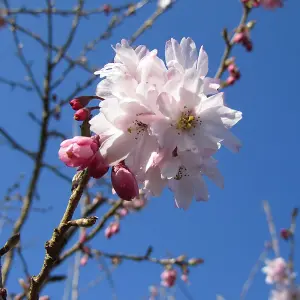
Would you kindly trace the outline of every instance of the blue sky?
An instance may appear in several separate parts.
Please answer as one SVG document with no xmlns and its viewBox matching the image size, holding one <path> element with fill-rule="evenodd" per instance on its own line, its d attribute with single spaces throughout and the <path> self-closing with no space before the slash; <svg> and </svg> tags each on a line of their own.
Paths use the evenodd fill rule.
<svg viewBox="0 0 300 300">
<path fill-rule="evenodd" d="M 226 90 L 226 100 L 229 106 L 243 112 L 243 120 L 232 130 L 244 142 L 240 154 L 233 154 L 224 148 L 218 153 L 219 165 L 225 179 L 225 189 L 221 190 L 209 183 L 211 197 L 208 203 L 193 203 L 188 211 L 176 210 L 170 193 L 166 192 L 159 198 L 152 199 L 144 211 L 127 217 L 121 224 L 121 233 L 107 242 L 102 232 L 93 243 L 93 247 L 101 250 L 142 255 L 150 244 L 154 247 L 153 256 L 162 257 L 170 253 L 174 255 L 185 254 L 191 257 L 203 257 L 206 264 L 191 270 L 189 292 L 193 299 L 212 300 L 218 294 L 222 294 L 228 300 L 238 299 L 243 284 L 269 236 L 262 205 L 263 199 L 270 202 L 277 228 L 288 226 L 292 208 L 299 205 L 299 174 L 300 161 L 297 156 L 300 106 L 297 92 L 300 63 L 299 54 L 298 27 L 293 24 L 300 16 L 300 1 L 290 0 L 285 2 L 285 7 L 274 12 L 256 9 L 250 17 L 258 22 L 252 33 L 254 49 L 249 55 L 239 46 L 233 52 L 242 75 L 241 80 L 233 87 Z M 203 44 L 210 58 L 210 75 L 213 76 L 219 64 L 224 47 L 220 32 L 223 27 L 234 28 L 238 23 L 241 13 L 241 6 L 238 0 L 185 0 L 178 0 L 174 8 L 156 22 L 151 30 L 147 32 L 135 43 L 158 49 L 160 55 L 164 56 L 164 42 L 171 37 L 178 39 L 189 36 L 193 38 L 198 46 Z M 30 272 L 35 275 L 40 269 L 44 255 L 43 244 L 49 238 L 54 227 L 58 224 L 67 202 L 70 186 L 43 170 L 38 190 L 41 199 L 34 204 L 38 207 L 53 207 L 47 214 L 33 213 L 22 233 L 22 240 L 25 248 L 24 254 L 29 263 Z M 34 94 L 0 85 L 3 112 L 0 123 L 26 147 L 33 149 L 37 146 L 38 127 L 27 116 L 27 111 L 40 112 L 41 105 Z M 159 284 L 162 267 L 146 263 L 124 262 L 112 275 L 118 300 L 146 299 L 149 284 Z M 5 195 L 7 187 L 13 183 L 20 172 L 24 172 L 26 185 L 33 163 L 26 157 L 3 144 L 0 148 L 2 170 L 0 196 Z M 101 66 L 114 56 L 110 45 L 130 36 L 155 8 L 155 4 L 143 10 L 114 33 L 110 40 L 102 42 L 89 57 L 94 66 Z M 15 55 L 15 49 L 9 32 L 5 29 L 0 31 L 0 76 L 21 81 L 26 73 Z M 76 40 L 69 53 L 75 57 L 79 55 L 82 44 L 97 36 L 105 27 L 109 19 L 100 15 L 81 22 Z M 34 62 L 33 68 L 37 78 L 41 82 L 45 64 L 44 53 L 40 46 L 23 37 L 25 55 Z M 111 289 L 107 280 L 103 280 L 100 284 L 84 293 L 80 299 L 111 299 Z M 57 90 L 58 97 L 64 99 L 78 83 L 85 81 L 86 75 L 79 70 L 69 77 L 62 87 Z M 246 299 L 267 299 L 269 290 L 264 283 L 264 276 L 259 273 Z M 51 126 L 72 136 L 73 123 L 71 108 L 65 107 L 61 122 L 53 122 Z M 81 272 L 80 288 L 85 288 L 88 282 L 102 274 L 97 265 L 91 261 Z M 19 19 L 25 27 L 30 28 L 42 36 L 45 32 L 45 18 L 24 17 Z M 58 17 L 54 30 L 56 43 L 61 44 L 70 25 L 70 19 Z M 71 176 L 74 172 L 64 167 L 57 159 L 58 141 L 51 141 L 46 156 L 47 160 L 60 167 Z M 16 279 L 22 276 L 22 267 L 17 259 L 8 286 L 9 290 L 20 291 Z M 45 292 L 53 299 L 62 299 L 63 284 L 49 286 Z M 0 238 L 3 244 L 10 231 L 10 227 L 7 223 Z M 44 6 L 44 1 L 30 1 L 31 7 Z M 281 249 L 285 256 L 288 252 L 288 245 L 282 242 Z M 186 299 L 178 288 L 175 299 Z M 12 2 L 12 6 L 26 4 L 25 0 Z M 67 265 L 55 272 L 56 274 L 65 273 Z M 85 94 L 94 94 L 95 83 Z M 95 7 L 94 1 L 87 1 L 87 7 Z M 111 5 L 118 5 L 122 0 L 112 0 Z M 56 75 L 64 69 L 58 67 Z M 72 5 L 69 0 L 64 6 Z M 12 212 L 13 218 L 18 212 Z"/>
</svg>

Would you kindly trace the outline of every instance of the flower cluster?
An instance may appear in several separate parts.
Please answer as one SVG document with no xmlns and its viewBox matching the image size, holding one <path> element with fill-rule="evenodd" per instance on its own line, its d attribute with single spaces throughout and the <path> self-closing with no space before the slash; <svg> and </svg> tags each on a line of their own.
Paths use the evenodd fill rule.
<svg viewBox="0 0 300 300">
<path fill-rule="evenodd" d="M 219 84 L 218 80 L 206 77 L 208 70 L 208 57 L 202 46 L 199 53 L 193 40 L 189 38 L 183 38 L 180 43 L 173 39 L 167 41 L 165 51 L 166 64 L 157 55 L 157 50 L 150 51 L 144 46 L 139 46 L 134 49 L 123 39 L 114 49 L 116 53 L 114 62 L 106 65 L 100 70 L 96 72 L 102 79 L 98 85 L 96 93 L 98 97 L 106 100 L 100 101 L 100 113 L 90 120 L 91 130 L 101 138 L 100 153 L 109 165 L 113 166 L 113 181 L 117 181 L 119 173 L 121 178 L 127 177 L 127 185 L 132 184 L 131 190 L 136 192 L 137 188 L 130 177 L 130 173 L 135 175 L 137 182 L 142 185 L 147 195 L 159 196 L 166 185 L 174 192 L 176 206 L 187 209 L 194 196 L 199 201 L 208 200 L 208 191 L 202 175 L 207 176 L 220 187 L 223 188 L 223 178 L 217 167 L 217 162 L 212 156 L 220 148 L 222 144 L 234 152 L 238 152 L 241 146 L 240 141 L 228 130 L 242 118 L 241 112 L 231 109 L 225 105 L 223 93 L 218 92 Z"/>
<path fill-rule="evenodd" d="M 295 279 L 295 274 L 291 271 L 289 266 L 286 262 L 282 257 L 278 257 L 274 259 L 266 261 L 266 266 L 262 270 L 266 275 L 266 283 L 274 285 L 275 288 L 273 289 L 269 299 L 272 300 L 300 300 L 300 289 L 293 282 L 294 277 Z"/>
</svg>

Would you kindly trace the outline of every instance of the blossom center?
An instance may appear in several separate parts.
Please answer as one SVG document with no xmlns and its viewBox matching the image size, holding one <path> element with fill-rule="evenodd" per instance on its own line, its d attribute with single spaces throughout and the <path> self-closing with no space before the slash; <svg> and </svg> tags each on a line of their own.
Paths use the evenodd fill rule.
<svg viewBox="0 0 300 300">
<path fill-rule="evenodd" d="M 201 122 L 200 117 L 195 117 L 190 110 L 186 112 L 183 112 L 180 117 L 176 124 L 176 129 L 184 131 L 188 131 L 197 126 L 197 125 L 202 123 L 202 120 Z"/>
<path fill-rule="evenodd" d="M 135 133 L 137 136 L 134 138 L 137 139 L 139 134 L 142 134 L 147 130 L 148 126 L 140 121 L 136 120 L 135 120 L 132 125 L 133 126 L 131 126 L 127 128 L 127 132 L 131 134 L 131 133 Z"/>
<path fill-rule="evenodd" d="M 173 178 L 176 180 L 179 180 L 183 178 L 184 177 L 190 176 L 189 175 L 188 171 L 187 173 L 187 168 L 183 166 L 181 166 L 178 171 L 177 175 Z"/>
</svg>

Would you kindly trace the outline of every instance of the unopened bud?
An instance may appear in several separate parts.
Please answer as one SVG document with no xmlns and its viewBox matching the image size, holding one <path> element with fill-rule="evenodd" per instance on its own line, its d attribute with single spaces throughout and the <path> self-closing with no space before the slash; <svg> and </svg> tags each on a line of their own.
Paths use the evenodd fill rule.
<svg viewBox="0 0 300 300">
<path fill-rule="evenodd" d="M 85 108 L 80 108 L 82 109 L 77 110 L 75 114 L 74 115 L 74 119 L 77 121 L 83 121 L 87 120 L 90 116 L 91 113 L 89 109 Z"/>
<path fill-rule="evenodd" d="M 0 299 L 6 300 L 7 298 L 7 292 L 5 288 L 0 288 Z"/>
<path fill-rule="evenodd" d="M 256 21 L 254 20 L 252 20 L 248 22 L 246 26 L 247 26 L 247 28 L 251 30 L 252 29 L 253 29 L 256 23 Z"/>
<path fill-rule="evenodd" d="M 67 223 L 69 226 L 84 227 L 89 227 L 93 226 L 96 222 L 98 218 L 99 217 L 93 216 L 90 217 L 82 218 L 76 220 L 72 220 Z"/>
<path fill-rule="evenodd" d="M 89 175 L 94 178 L 99 179 L 105 175 L 108 171 L 109 169 L 109 165 L 107 164 L 102 156 L 99 151 L 98 151 L 92 161 L 89 166 Z"/>
<path fill-rule="evenodd" d="M 200 258 L 192 258 L 188 260 L 188 264 L 192 266 L 196 266 L 200 264 L 204 263 L 204 260 Z"/>
<path fill-rule="evenodd" d="M 106 12 L 104 13 L 108 15 L 111 11 L 112 9 L 111 5 L 107 4 L 104 4 L 103 7 L 103 11 Z"/>
<path fill-rule="evenodd" d="M 292 236 L 292 232 L 288 229 L 281 229 L 280 234 L 281 238 L 287 241 Z"/>
<path fill-rule="evenodd" d="M 6 25 L 6 21 L 4 20 L 5 19 L 0 16 L 0 28 L 5 26 Z"/>
<path fill-rule="evenodd" d="M 92 96 L 81 96 L 76 98 L 75 98 L 70 101 L 69 104 L 71 105 L 72 109 L 77 111 L 78 110 L 85 107 L 93 98 Z"/>
<path fill-rule="evenodd" d="M 131 200 L 138 196 L 139 194 L 138 184 L 134 175 L 127 166 L 123 163 L 118 164 L 112 168 L 111 177 L 112 186 L 119 197 L 125 200 Z"/>
</svg>

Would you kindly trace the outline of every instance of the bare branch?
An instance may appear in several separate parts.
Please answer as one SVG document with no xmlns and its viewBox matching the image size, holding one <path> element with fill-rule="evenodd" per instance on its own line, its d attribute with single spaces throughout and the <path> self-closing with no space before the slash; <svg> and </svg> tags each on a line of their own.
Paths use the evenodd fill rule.
<svg viewBox="0 0 300 300">
<path fill-rule="evenodd" d="M 223 37 L 226 45 L 218 70 L 215 75 L 215 78 L 221 78 L 226 69 L 226 61 L 229 57 L 232 50 L 234 46 L 233 37 L 229 40 L 226 29 L 224 29 L 223 33 Z M 238 27 L 240 27 L 246 24 L 248 17 L 251 11 L 251 7 L 250 9 L 244 2 L 243 7 L 243 13 L 239 24 Z"/>
<path fill-rule="evenodd" d="M 13 89 L 15 89 L 17 87 L 21 88 L 26 91 L 31 91 L 34 89 L 31 86 L 18 82 L 13 81 L 0 76 L 0 83 L 3 83 L 8 85 Z"/>
</svg>

